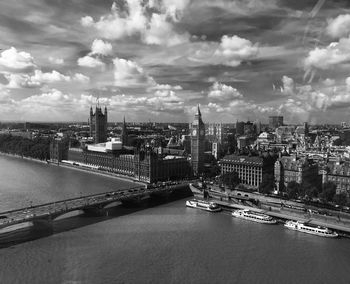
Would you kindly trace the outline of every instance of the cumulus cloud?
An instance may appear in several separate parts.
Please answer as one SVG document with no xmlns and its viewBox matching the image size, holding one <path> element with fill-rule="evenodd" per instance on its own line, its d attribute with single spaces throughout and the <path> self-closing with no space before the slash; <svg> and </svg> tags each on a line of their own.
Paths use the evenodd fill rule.
<svg viewBox="0 0 350 284">
<path fill-rule="evenodd" d="M 328 34 L 329 35 L 334 38 L 338 38 L 345 37 L 349 36 L 350 32 L 350 14 L 343 14 L 345 15 L 340 15 L 335 18 L 330 20 L 328 23 L 327 29 L 326 30 Z"/>
<path fill-rule="evenodd" d="M 13 71 L 22 72 L 26 71 L 31 70 L 36 67 L 36 66 L 34 62 L 34 58 L 29 53 L 22 51 L 19 52 L 15 47 L 12 47 L 8 49 L 1 52 L 0 61 L 0 71 Z"/>
<path fill-rule="evenodd" d="M 94 22 L 94 19 L 90 16 L 86 16 L 82 17 L 80 21 L 81 25 L 85 27 L 89 27 L 93 26 Z"/>
<path fill-rule="evenodd" d="M 295 86 L 294 81 L 293 79 L 289 77 L 284 75 L 282 78 L 282 82 L 283 86 L 282 89 L 282 93 L 286 95 L 293 95 L 295 92 Z"/>
<path fill-rule="evenodd" d="M 171 112 L 178 111 L 183 111 L 184 101 L 183 101 L 178 97 L 174 91 L 170 90 L 157 90 L 154 95 L 154 97 L 150 98 L 147 99 L 147 104 L 151 107 L 153 111 L 173 111 Z"/>
<path fill-rule="evenodd" d="M 49 72 L 45 73 L 40 70 L 35 70 L 34 74 L 35 75 L 31 76 L 31 81 L 41 83 L 47 83 L 62 82 L 66 81 L 67 82 L 71 80 L 72 79 L 68 76 L 66 76 L 54 70 L 51 72 Z"/>
<path fill-rule="evenodd" d="M 149 29 L 143 33 L 143 41 L 147 44 L 164 45 L 171 46 L 180 44 L 189 41 L 190 36 L 187 32 L 180 34 L 176 32 L 173 28 L 172 24 L 166 20 L 166 15 L 153 14 L 149 24 Z"/>
<path fill-rule="evenodd" d="M 184 112 L 184 101 L 177 96 L 174 91 L 168 90 L 157 90 L 152 97 L 132 95 L 124 95 L 126 94 L 112 96 L 108 101 L 108 105 L 119 110 L 134 111 L 141 111 L 145 113 L 150 113 L 153 115 L 158 115 L 161 113 L 167 113 L 167 115 L 174 113 L 178 114 Z"/>
<path fill-rule="evenodd" d="M 115 2 L 112 4 L 111 13 L 100 18 L 99 21 L 95 22 L 92 17 L 88 16 L 81 18 L 81 24 L 86 27 L 91 27 L 96 29 L 100 33 L 102 37 L 113 40 L 122 38 L 126 36 L 130 36 L 145 29 L 146 24 L 147 20 L 144 14 L 143 8 L 139 0 L 126 0 L 127 7 L 125 13 L 122 13 L 118 8 Z"/>
<path fill-rule="evenodd" d="M 349 89 L 350 85 L 350 77 L 347 77 L 346 80 L 346 85 Z"/>
<path fill-rule="evenodd" d="M 227 59 L 229 61 L 228 65 L 237 66 L 244 60 L 250 59 L 257 55 L 258 49 L 257 45 L 253 45 L 249 40 L 242 38 L 235 35 L 231 37 L 230 36 L 224 35 L 221 39 L 220 45 L 218 49 L 214 52 L 214 57 L 218 57 Z"/>
<path fill-rule="evenodd" d="M 171 86 L 173 85 L 165 84 L 156 84 L 156 85 L 151 87 L 151 89 L 162 90 L 182 90 L 183 88 L 179 85 Z"/>
<path fill-rule="evenodd" d="M 38 82 L 32 81 L 30 76 L 27 74 L 19 74 L 7 73 L 3 75 L 5 76 L 5 77 L 8 81 L 8 85 L 7 83 L 6 88 L 14 89 L 23 88 L 32 88 L 39 87 L 42 85 Z"/>
<path fill-rule="evenodd" d="M 215 113 L 220 113 L 220 115 L 233 118 L 247 119 L 247 114 L 249 114 L 249 118 L 255 118 L 261 116 L 262 111 L 263 113 L 263 108 L 249 101 L 247 101 L 242 99 L 238 99 L 236 100 L 229 102 L 231 103 L 217 102 L 209 102 L 207 106 L 207 110 L 204 109 L 204 113 L 206 110 L 209 114 L 214 112 Z"/>
<path fill-rule="evenodd" d="M 38 106 L 42 105 L 47 106 L 54 106 L 61 105 L 66 101 L 71 101 L 71 97 L 67 94 L 65 94 L 59 90 L 55 89 L 53 89 L 48 92 L 38 95 L 34 95 L 24 99 L 21 101 L 25 104 L 35 104 Z"/>
<path fill-rule="evenodd" d="M 175 3 L 175 1 L 164 1 L 169 3 L 168 8 L 164 9 L 163 2 L 153 1 L 129 0 L 125 0 L 125 7 L 120 7 L 114 2 L 111 9 L 111 13 L 103 16 L 96 22 L 91 16 L 86 16 L 81 19 L 81 24 L 85 27 L 93 28 L 98 32 L 101 37 L 112 40 L 120 39 L 137 35 L 141 40 L 147 44 L 165 45 L 169 46 L 178 44 L 189 41 L 189 36 L 188 32 L 178 33 L 174 27 L 173 23 L 177 21 L 180 14 L 181 9 L 184 9 L 185 5 L 188 1 L 179 1 L 180 5 Z"/>
<path fill-rule="evenodd" d="M 90 82 L 90 78 L 89 77 L 84 75 L 80 73 L 75 73 L 72 79 L 74 81 L 75 81 L 83 83 L 86 83 Z"/>
<path fill-rule="evenodd" d="M 92 57 L 88 55 L 81 58 L 79 58 L 77 62 L 79 66 L 92 68 L 99 67 L 104 67 L 105 65 L 100 59 Z"/>
<path fill-rule="evenodd" d="M 51 63 L 55 64 L 60 65 L 64 64 L 64 60 L 61 58 L 57 58 L 49 56 L 51 57 L 48 58 Z"/>
<path fill-rule="evenodd" d="M 304 63 L 305 69 L 310 69 L 314 68 L 317 69 L 326 70 L 334 67 L 340 64 L 349 62 L 350 58 L 350 38 L 343 38 L 338 42 L 334 42 L 330 44 L 326 48 L 321 48 L 317 47 L 309 52 L 307 57 L 305 58 Z"/>
<path fill-rule="evenodd" d="M 76 73 L 73 77 L 64 75 L 54 70 L 50 72 L 43 72 L 40 70 L 35 70 L 33 75 L 27 74 L 12 73 L 8 73 L 4 74 L 5 77 L 8 81 L 7 88 L 15 89 L 20 88 L 33 88 L 42 86 L 44 84 L 49 84 L 61 82 L 69 82 L 73 81 L 78 82 L 85 83 L 89 82 L 90 78 L 80 73 Z"/>
<path fill-rule="evenodd" d="M 166 16 L 171 18 L 174 22 L 177 22 L 182 18 L 184 10 L 187 8 L 191 1 L 189 0 L 159 0 L 161 1 L 154 0 L 156 1 L 149 1 L 148 6 L 149 7 L 155 9 L 156 9 Z"/>
<path fill-rule="evenodd" d="M 337 109 L 350 106 L 350 78 L 346 78 L 344 81 L 345 85 L 336 87 L 332 84 L 328 85 L 323 82 L 318 86 L 306 85 L 295 86 L 295 93 L 293 97 L 288 99 L 279 106 L 280 113 L 288 113 L 290 117 L 295 117 L 295 120 L 300 121 L 301 118 L 306 121 L 310 119 L 311 116 L 328 111 L 331 109 Z"/>
<path fill-rule="evenodd" d="M 243 98 L 243 95 L 236 89 L 231 86 L 223 84 L 218 82 L 214 82 L 208 94 L 208 98 L 214 100 L 225 101 L 227 102 L 232 100 L 237 99 Z"/>
<path fill-rule="evenodd" d="M 322 81 L 322 83 L 326 86 L 333 86 L 335 84 L 335 80 L 333 79 L 328 78 Z"/>
<path fill-rule="evenodd" d="M 203 63 L 216 65 L 220 64 L 235 67 L 240 65 L 244 61 L 253 59 L 257 56 L 259 49 L 258 45 L 254 44 L 250 41 L 246 39 L 239 37 L 235 35 L 231 36 L 224 35 L 221 38 L 220 42 L 218 43 L 213 42 L 209 43 L 206 42 L 199 45 L 198 48 L 193 55 L 189 56 L 190 60 Z"/>
<path fill-rule="evenodd" d="M 104 41 L 99 39 L 95 39 L 92 44 L 91 49 L 91 54 L 99 54 L 107 56 L 113 54 L 112 47 L 111 43 L 107 42 Z"/>
<path fill-rule="evenodd" d="M 120 58 L 116 58 L 113 60 L 114 68 L 114 85 L 119 86 L 130 87 L 143 85 L 146 86 L 152 86 L 156 85 L 154 79 L 146 74 L 142 67 L 140 67 L 137 63 L 133 61 Z"/>
</svg>

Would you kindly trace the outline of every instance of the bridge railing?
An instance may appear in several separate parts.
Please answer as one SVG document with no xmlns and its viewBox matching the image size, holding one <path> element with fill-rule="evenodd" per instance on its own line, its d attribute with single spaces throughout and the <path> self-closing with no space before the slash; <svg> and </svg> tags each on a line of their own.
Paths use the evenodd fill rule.
<svg viewBox="0 0 350 284">
<path fill-rule="evenodd" d="M 126 198 L 132 196 L 138 195 L 141 191 L 134 192 L 138 189 L 143 191 L 144 192 L 149 193 L 163 191 L 168 189 L 166 188 L 171 188 L 176 185 L 168 185 L 164 186 L 161 186 L 149 188 L 148 189 L 144 186 L 137 186 L 129 188 L 125 188 L 106 192 L 102 193 L 98 193 L 82 196 L 65 199 L 52 202 L 50 202 L 38 205 L 29 206 L 22 208 L 7 211 L 1 212 L 0 211 L 0 216 L 14 213 L 23 211 L 25 210 L 54 205 L 69 203 L 70 201 L 87 199 L 99 197 L 104 197 L 107 195 L 111 195 L 108 197 L 112 197 L 115 200 Z M 118 193 L 122 192 L 126 192 L 129 194 L 122 196 L 117 196 L 114 194 Z M 95 204 L 98 203 L 103 203 L 101 202 L 95 202 Z"/>
<path fill-rule="evenodd" d="M 62 200 L 60 200 L 52 202 L 45 203 L 37 205 L 29 206 L 22 208 L 0 212 L 0 215 L 4 215 L 9 214 L 27 209 L 32 209 L 36 208 L 41 207 L 58 204 L 59 203 L 69 202 L 70 201 L 83 199 L 96 197 L 99 196 L 104 196 L 107 194 L 109 194 L 117 192 L 123 192 L 129 190 L 141 189 L 145 188 L 141 186 L 136 186 L 138 187 L 127 188 L 111 191 L 102 193 L 98 193 L 89 195 L 82 196 L 70 198 Z"/>
</svg>

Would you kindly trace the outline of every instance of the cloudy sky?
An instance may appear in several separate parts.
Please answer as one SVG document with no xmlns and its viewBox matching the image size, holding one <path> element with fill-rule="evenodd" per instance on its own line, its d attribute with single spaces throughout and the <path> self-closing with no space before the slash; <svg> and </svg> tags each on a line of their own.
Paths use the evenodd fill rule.
<svg viewBox="0 0 350 284">
<path fill-rule="evenodd" d="M 95 106 L 98 98 L 100 105 L 108 107 L 110 121 L 121 121 L 124 115 L 128 121 L 188 122 L 192 120 L 196 105 L 200 104 L 204 122 L 234 122 L 238 120 L 260 120 L 266 123 L 268 115 L 284 115 L 287 124 L 307 121 L 311 123 L 337 123 L 349 120 L 350 96 L 350 1 L 345 0 L 171 0 L 32 0 L 0 1 L 0 120 L 33 121 L 87 121 L 90 105 Z"/>
</svg>

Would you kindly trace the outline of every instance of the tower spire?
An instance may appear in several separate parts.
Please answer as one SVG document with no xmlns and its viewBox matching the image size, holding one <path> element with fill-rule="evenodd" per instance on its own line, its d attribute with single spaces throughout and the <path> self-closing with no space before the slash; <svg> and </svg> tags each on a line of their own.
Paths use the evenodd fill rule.
<svg viewBox="0 0 350 284">
<path fill-rule="evenodd" d="M 98 93 L 96 100 L 96 107 L 99 108 L 99 95 Z"/>
<path fill-rule="evenodd" d="M 201 116 L 201 114 L 199 104 L 197 104 L 197 115 Z"/>
</svg>

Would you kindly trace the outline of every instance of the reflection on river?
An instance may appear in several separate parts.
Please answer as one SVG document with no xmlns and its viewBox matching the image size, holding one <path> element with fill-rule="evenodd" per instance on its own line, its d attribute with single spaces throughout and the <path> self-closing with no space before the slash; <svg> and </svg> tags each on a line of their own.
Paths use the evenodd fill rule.
<svg viewBox="0 0 350 284">
<path fill-rule="evenodd" d="M 88 217 L 79 216 L 55 222 L 53 235 L 0 249 L 0 275 L 1 283 L 349 283 L 350 256 L 350 239 L 327 239 L 287 230 L 280 226 L 269 226 L 233 218 L 227 213 L 212 213 L 185 207 L 185 200 L 179 200 L 147 208 L 127 208 L 121 207 L 111 211 L 112 216 L 98 217 Z M 132 183 L 53 166 L 0 156 L 1 204 L 1 211 L 25 206 L 29 202 L 37 203 L 46 202 L 87 194 L 108 191 L 118 186 L 122 187 L 133 186 Z"/>
</svg>

